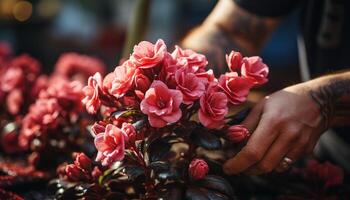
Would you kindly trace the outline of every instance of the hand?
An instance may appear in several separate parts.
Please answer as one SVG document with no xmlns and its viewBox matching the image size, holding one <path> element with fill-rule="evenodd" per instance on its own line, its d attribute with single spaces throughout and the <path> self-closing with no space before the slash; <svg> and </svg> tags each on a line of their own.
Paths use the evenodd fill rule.
<svg viewBox="0 0 350 200">
<path fill-rule="evenodd" d="M 307 82 L 286 88 L 267 97 L 255 106 L 243 123 L 250 131 L 254 130 L 252 135 L 247 144 L 237 155 L 226 162 L 223 167 L 226 174 L 235 174 L 243 172 L 255 175 L 271 172 L 272 170 L 282 171 L 283 169 L 280 165 L 284 157 L 290 158 L 294 162 L 302 156 L 312 152 L 321 134 L 324 132 L 325 128 L 319 108 L 309 94 L 311 85 Z"/>
</svg>

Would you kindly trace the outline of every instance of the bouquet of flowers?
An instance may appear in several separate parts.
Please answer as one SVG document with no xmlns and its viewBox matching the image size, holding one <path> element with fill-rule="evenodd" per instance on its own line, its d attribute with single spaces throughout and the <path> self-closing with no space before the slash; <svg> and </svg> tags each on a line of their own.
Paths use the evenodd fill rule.
<svg viewBox="0 0 350 200">
<path fill-rule="evenodd" d="M 58 170 L 61 178 L 52 183 L 56 188 L 58 198 L 130 199 L 232 199 L 235 195 L 232 187 L 223 176 L 221 165 L 226 156 L 224 150 L 237 148 L 249 138 L 249 131 L 239 124 L 244 117 L 244 113 L 229 115 L 230 108 L 238 106 L 245 102 L 250 90 L 267 82 L 268 68 L 259 57 L 244 57 L 238 52 L 232 51 L 226 58 L 230 72 L 223 74 L 217 79 L 211 70 L 204 69 L 208 63 L 205 56 L 188 49 L 181 49 L 178 45 L 171 54 L 162 40 L 158 40 L 155 44 L 144 41 L 135 46 L 132 55 L 112 72 L 102 77 L 99 72 L 89 78 L 88 83 L 83 90 L 85 94 L 83 101 L 88 112 L 95 115 L 97 120 L 91 127 L 91 132 L 97 152 L 95 162 L 83 153 L 76 154 L 74 163 L 60 166 Z"/>
<path fill-rule="evenodd" d="M 53 73 L 48 76 L 40 73 L 40 62 L 28 55 L 12 56 L 9 46 L 0 44 L 0 199 L 238 199 L 310 199 L 345 198 L 349 195 L 350 187 L 344 183 L 344 170 L 330 163 L 320 163 L 314 160 L 305 163 L 299 162 L 286 173 L 253 177 L 244 175 L 236 176 L 226 176 L 222 170 L 222 163 L 242 148 L 250 137 L 250 131 L 240 124 L 249 111 L 249 106 L 245 103 L 250 90 L 267 82 L 268 68 L 259 57 L 244 57 L 238 52 L 232 51 L 226 58 L 229 72 L 216 77 L 212 70 L 206 70 L 208 63 L 204 55 L 176 46 L 171 54 L 161 39 L 154 44 L 144 41 L 135 46 L 130 58 L 125 61 L 112 72 L 104 76 L 104 64 L 95 58 L 75 53 L 65 53 L 58 59 Z"/>
</svg>

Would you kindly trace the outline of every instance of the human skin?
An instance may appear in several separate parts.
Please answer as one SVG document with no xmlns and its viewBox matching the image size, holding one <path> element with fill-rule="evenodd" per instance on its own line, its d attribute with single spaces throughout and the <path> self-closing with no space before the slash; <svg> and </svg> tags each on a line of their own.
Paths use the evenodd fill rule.
<svg viewBox="0 0 350 200">
<path fill-rule="evenodd" d="M 336 74 L 329 75 L 285 88 L 270 95 L 257 103 L 243 123 L 250 131 L 252 135 L 247 144 L 239 153 L 227 161 L 223 167 L 224 172 L 228 174 L 248 173 L 257 175 L 270 172 L 274 170 L 279 171 L 284 170 L 280 165 L 284 157 L 288 157 L 294 162 L 302 156 L 311 153 L 321 134 L 327 129 L 331 127 L 345 125 L 350 122 L 350 72 L 344 72 Z M 182 46 L 207 54 L 210 66 L 225 66 L 224 55 L 232 49 L 240 51 L 245 55 L 257 55 L 281 19 L 277 18 L 263 18 L 250 13 L 238 7 L 233 0 L 220 0 L 212 12 L 202 24 L 187 35 L 183 41 Z M 216 72 L 223 73 L 226 69 L 220 68 Z"/>
</svg>

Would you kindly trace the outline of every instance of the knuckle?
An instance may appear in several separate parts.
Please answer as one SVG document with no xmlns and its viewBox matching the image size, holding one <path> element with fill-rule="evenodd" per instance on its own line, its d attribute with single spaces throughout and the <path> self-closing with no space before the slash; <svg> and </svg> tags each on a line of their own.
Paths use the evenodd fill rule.
<svg viewBox="0 0 350 200">
<path fill-rule="evenodd" d="M 259 170 L 265 173 L 271 172 L 273 170 L 273 166 L 272 165 L 265 162 L 261 162 L 263 163 L 260 163 L 257 167 Z"/>
</svg>

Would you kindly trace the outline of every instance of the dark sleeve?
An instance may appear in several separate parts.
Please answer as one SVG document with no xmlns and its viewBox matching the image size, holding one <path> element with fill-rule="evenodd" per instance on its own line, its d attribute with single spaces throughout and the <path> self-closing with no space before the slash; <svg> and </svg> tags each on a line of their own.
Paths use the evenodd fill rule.
<svg viewBox="0 0 350 200">
<path fill-rule="evenodd" d="M 278 17 L 283 16 L 287 14 L 293 10 L 299 3 L 299 0 L 234 0 L 238 6 L 254 14 L 265 17 Z"/>
</svg>

